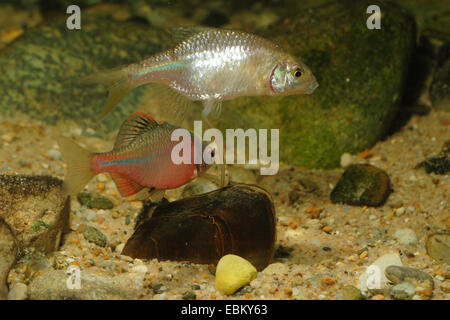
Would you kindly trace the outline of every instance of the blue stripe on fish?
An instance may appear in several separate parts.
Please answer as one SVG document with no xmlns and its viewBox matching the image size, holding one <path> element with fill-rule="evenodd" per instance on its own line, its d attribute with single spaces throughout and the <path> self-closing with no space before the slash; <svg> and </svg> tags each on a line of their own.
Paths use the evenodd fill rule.
<svg viewBox="0 0 450 320">
<path fill-rule="evenodd" d="M 141 163 L 151 160 L 155 155 L 150 155 L 145 157 L 131 158 L 127 158 L 114 160 L 102 162 L 98 165 L 101 167 L 112 165 L 129 165 Z"/>
<path fill-rule="evenodd" d="M 135 74 L 136 76 L 140 76 L 146 74 L 150 72 L 156 71 L 169 69 L 173 68 L 182 67 L 188 64 L 188 62 L 171 62 L 173 63 L 169 63 L 161 65 L 148 68 Z"/>
</svg>

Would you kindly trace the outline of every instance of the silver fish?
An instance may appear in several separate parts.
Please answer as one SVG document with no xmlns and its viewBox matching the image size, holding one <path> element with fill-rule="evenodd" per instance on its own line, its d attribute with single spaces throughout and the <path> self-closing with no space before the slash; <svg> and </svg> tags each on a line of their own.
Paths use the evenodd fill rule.
<svg viewBox="0 0 450 320">
<path fill-rule="evenodd" d="M 127 92 L 136 87 L 149 83 L 158 83 L 163 84 L 192 101 L 201 101 L 205 105 L 202 114 L 205 118 L 213 112 L 219 116 L 222 101 L 231 99 L 241 96 L 271 96 L 301 94 L 311 94 L 318 86 L 316 79 L 309 68 L 300 60 L 292 56 L 273 42 L 252 34 L 239 31 L 198 27 L 178 29 L 177 33 L 185 35 L 185 39 L 172 49 L 155 55 L 145 60 L 117 69 L 101 72 L 85 78 L 86 83 L 101 83 L 109 86 L 110 93 L 101 117 L 105 116 L 121 99 Z"/>
</svg>

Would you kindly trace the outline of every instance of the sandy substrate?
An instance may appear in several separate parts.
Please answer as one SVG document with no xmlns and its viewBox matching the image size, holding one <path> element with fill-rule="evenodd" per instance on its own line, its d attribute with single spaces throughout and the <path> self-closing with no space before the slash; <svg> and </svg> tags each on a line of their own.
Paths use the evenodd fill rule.
<svg viewBox="0 0 450 320">
<path fill-rule="evenodd" d="M 449 299 L 449 293 L 444 291 L 443 287 L 449 288 L 449 267 L 435 261 L 427 255 L 425 247 L 427 236 L 437 231 L 449 228 L 449 200 L 450 180 L 448 175 L 427 174 L 414 168 L 419 162 L 440 151 L 446 140 L 450 139 L 450 114 L 434 110 L 425 116 L 414 115 L 402 128 L 384 141 L 378 143 L 361 157 L 355 156 L 355 161 L 371 163 L 389 173 L 394 191 L 382 207 L 371 208 L 332 204 L 329 199 L 330 192 L 344 170 L 309 170 L 283 165 L 278 175 L 271 177 L 257 177 L 258 183 L 273 194 L 277 217 L 277 246 L 282 245 L 274 261 L 247 286 L 233 295 L 225 296 L 214 289 L 214 276 L 211 267 L 182 262 L 134 261 L 114 251 L 120 249 L 132 233 L 136 216 L 142 207 L 142 202 L 121 198 L 108 175 L 99 175 L 88 184 L 87 191 L 101 193 L 113 201 L 115 207 L 110 210 L 87 209 L 76 200 L 72 198 L 71 231 L 65 236 L 60 251 L 46 257 L 47 261 L 33 277 L 55 268 L 65 269 L 70 263 L 80 266 L 81 272 L 103 270 L 112 275 L 134 273 L 141 288 L 138 299 L 181 299 L 186 292 L 194 292 L 197 299 L 342 299 L 343 286 L 357 285 L 359 277 L 374 260 L 388 252 L 399 252 L 403 265 L 423 270 L 434 277 L 436 286 L 431 299 Z M 1 173 L 42 174 L 63 178 L 65 170 L 55 138 L 63 132 L 91 150 L 104 151 L 111 149 L 112 143 L 98 138 L 81 136 L 81 130 L 75 126 L 51 126 L 19 115 L 16 119 L 0 119 L 0 144 Z M 84 240 L 83 231 L 86 226 L 94 226 L 107 236 L 109 245 L 103 248 Z M 414 245 L 402 245 L 394 238 L 394 233 L 401 228 L 409 228 L 415 231 L 419 241 Z M 8 285 L 18 281 L 28 284 L 32 278 L 22 263 L 9 274 Z M 300 198 L 292 204 L 288 193 L 295 189 Z M 179 194 L 179 190 L 169 194 L 170 201 Z M 375 296 L 376 299 L 389 298 L 386 294 Z"/>
</svg>

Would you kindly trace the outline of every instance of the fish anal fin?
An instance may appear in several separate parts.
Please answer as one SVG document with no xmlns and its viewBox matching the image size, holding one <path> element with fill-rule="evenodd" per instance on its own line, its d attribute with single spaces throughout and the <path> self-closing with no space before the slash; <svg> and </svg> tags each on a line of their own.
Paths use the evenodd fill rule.
<svg viewBox="0 0 450 320">
<path fill-rule="evenodd" d="M 115 183 L 118 190 L 123 197 L 127 197 L 135 194 L 145 188 L 145 187 L 140 185 L 134 181 L 120 174 L 114 173 L 110 173 L 111 177 Z"/>
<path fill-rule="evenodd" d="M 218 100 L 204 100 L 203 103 L 204 107 L 202 111 L 202 116 L 205 121 L 209 122 L 208 118 L 209 119 L 215 120 L 219 119 L 221 113 L 222 107 L 222 101 Z"/>
<path fill-rule="evenodd" d="M 151 130 L 159 124 L 149 115 L 142 112 L 134 112 L 125 120 L 120 129 L 118 133 L 114 148 L 115 149 L 122 147 L 131 143 L 138 137 L 147 132 Z"/>
</svg>

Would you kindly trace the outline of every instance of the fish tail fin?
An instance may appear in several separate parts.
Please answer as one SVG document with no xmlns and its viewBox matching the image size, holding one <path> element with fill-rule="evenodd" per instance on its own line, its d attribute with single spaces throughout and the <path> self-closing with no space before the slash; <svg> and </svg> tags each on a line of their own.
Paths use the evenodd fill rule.
<svg viewBox="0 0 450 320">
<path fill-rule="evenodd" d="M 81 83 L 82 82 L 86 84 L 100 84 L 104 85 L 108 87 L 109 93 L 107 101 L 100 116 L 100 119 L 104 118 L 119 102 L 129 91 L 135 87 L 132 82 L 128 75 L 125 68 L 121 67 L 122 68 L 117 68 L 103 71 L 89 75 L 81 79 Z"/>
<path fill-rule="evenodd" d="M 63 159 L 67 165 L 67 172 L 64 179 L 63 188 L 64 194 L 69 195 L 78 194 L 84 187 L 95 175 L 91 168 L 91 163 L 92 153 L 89 151 L 83 148 L 70 139 L 63 136 L 58 137 L 58 143 L 61 149 Z"/>
</svg>

